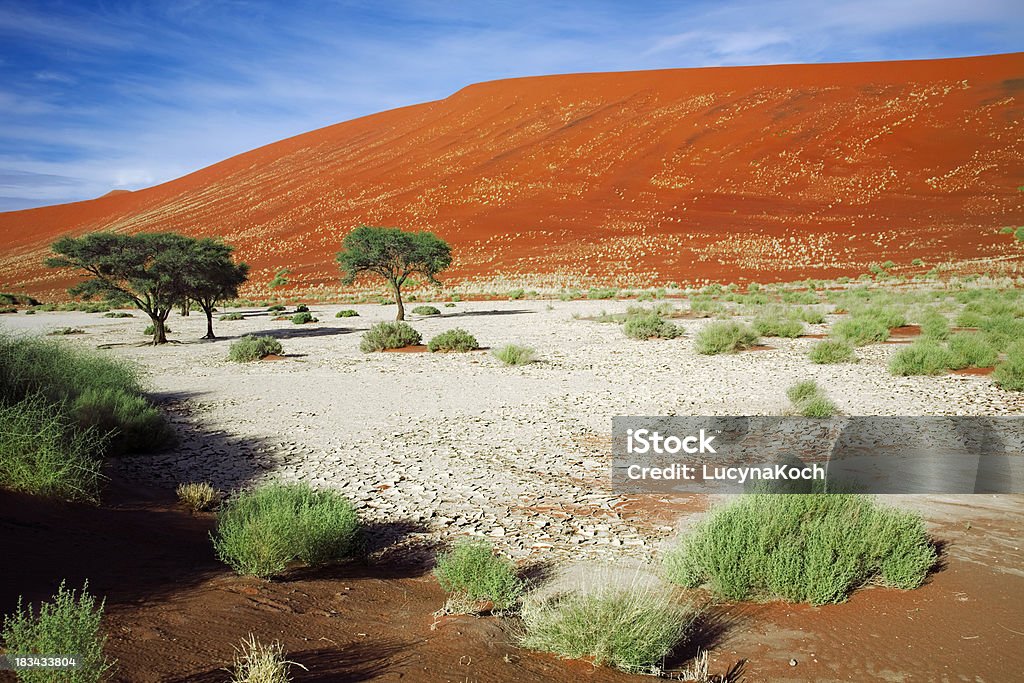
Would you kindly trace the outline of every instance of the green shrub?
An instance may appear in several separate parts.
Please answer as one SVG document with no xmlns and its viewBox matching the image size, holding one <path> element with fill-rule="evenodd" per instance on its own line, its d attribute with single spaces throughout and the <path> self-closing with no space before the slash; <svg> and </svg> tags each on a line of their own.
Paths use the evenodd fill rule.
<svg viewBox="0 0 1024 683">
<path fill-rule="evenodd" d="M 837 340 L 847 342 L 856 346 L 863 346 L 875 342 L 885 341 L 890 336 L 890 328 L 878 320 L 873 318 L 856 316 L 837 322 L 832 328 L 831 333 Z"/>
<path fill-rule="evenodd" d="M 117 455 L 134 452 L 142 452 L 160 449 L 173 443 L 175 439 L 174 434 L 161 412 L 142 396 L 116 388 L 88 387 L 72 401 L 70 408 L 71 414 L 83 430 L 91 427 L 109 436 L 108 454 Z"/>
<path fill-rule="evenodd" d="M 285 306 L 280 304 L 276 304 L 267 308 L 267 312 L 276 313 L 286 310 Z"/>
<path fill-rule="evenodd" d="M 433 306 L 425 305 L 414 307 L 411 312 L 416 315 L 427 316 L 433 316 L 442 314 L 440 310 Z"/>
<path fill-rule="evenodd" d="M 918 267 L 925 265 L 923 259 L 919 258 L 915 258 L 911 261 L 911 265 Z"/>
<path fill-rule="evenodd" d="M 108 318 L 120 319 L 127 318 L 132 318 L 135 316 L 131 313 L 120 311 L 111 311 L 104 314 L 103 317 Z"/>
<path fill-rule="evenodd" d="M 819 364 L 834 364 L 852 362 L 856 362 L 856 357 L 852 345 L 844 341 L 826 339 L 818 342 L 812 347 L 809 353 L 809 357 L 812 363 Z"/>
<path fill-rule="evenodd" d="M 153 324 L 149 324 L 143 331 L 143 335 L 148 336 L 153 336 L 155 333 L 155 327 Z M 170 334 L 172 331 L 171 327 L 165 324 L 165 333 Z"/>
<path fill-rule="evenodd" d="M 822 324 L 825 320 L 825 313 L 818 309 L 814 308 L 799 308 L 796 315 L 804 322 L 810 324 Z"/>
<path fill-rule="evenodd" d="M 536 358 L 535 351 L 529 347 L 513 344 L 507 344 L 494 350 L 493 355 L 506 365 L 516 366 L 529 364 L 535 362 Z"/>
<path fill-rule="evenodd" d="M 948 345 L 949 351 L 953 354 L 954 368 L 975 367 L 992 367 L 996 362 L 998 354 L 995 348 L 985 340 L 984 336 L 978 333 L 956 333 L 949 338 Z"/>
<path fill-rule="evenodd" d="M 508 293 L 508 298 L 511 300 L 518 300 L 524 298 L 526 292 L 520 288 L 512 290 Z"/>
<path fill-rule="evenodd" d="M 723 353 L 731 353 L 751 347 L 760 341 L 757 332 L 748 326 L 731 321 L 716 321 L 705 326 L 696 336 L 696 349 L 699 354 L 712 355 Z"/>
<path fill-rule="evenodd" d="M 266 484 L 234 496 L 220 509 L 213 541 L 218 557 L 239 574 L 265 578 L 282 573 L 293 560 L 314 568 L 351 557 L 358 545 L 360 525 L 354 507 L 339 493 L 333 490 L 315 491 L 307 484 Z"/>
<path fill-rule="evenodd" d="M 494 554 L 490 544 L 482 541 L 465 541 L 457 544 L 451 551 L 438 555 L 434 573 L 441 587 L 459 604 L 467 605 L 470 611 L 480 611 L 480 603 L 490 602 L 497 611 L 509 609 L 517 602 L 524 586 L 523 582 L 517 575 L 513 563 Z"/>
<path fill-rule="evenodd" d="M 453 302 L 446 302 L 444 305 L 444 307 L 448 308 L 452 308 L 456 307 L 456 304 Z"/>
<path fill-rule="evenodd" d="M 359 314 L 357 311 L 350 309 L 344 309 L 338 311 L 335 315 L 336 318 L 359 317 Z"/>
<path fill-rule="evenodd" d="M 1024 342 L 1017 342 L 1008 349 L 1006 360 L 998 364 L 992 374 L 996 384 L 1002 389 L 1014 391 L 1024 391 Z"/>
<path fill-rule="evenodd" d="M 1013 234 L 1014 230 L 1013 226 L 1004 226 L 999 229 L 998 233 L 1001 234 Z"/>
<path fill-rule="evenodd" d="M 62 404 L 52 403 L 40 395 L 33 395 L 12 403 L 0 403 L 0 483 L 2 487 L 35 495 L 70 500 L 97 501 L 99 497 L 102 465 L 101 457 L 106 447 L 107 438 L 96 429 L 81 429 L 66 413 Z"/>
<path fill-rule="evenodd" d="M 374 325 L 363 334 L 360 344 L 360 349 L 364 352 L 380 351 L 418 345 L 422 339 L 421 335 L 405 322 L 382 322 Z"/>
<path fill-rule="evenodd" d="M 983 321 L 980 326 L 985 339 L 998 350 L 1004 351 L 1017 340 L 1024 338 L 1024 321 L 1009 314 L 997 314 Z"/>
<path fill-rule="evenodd" d="M 894 588 L 912 589 L 921 585 L 937 558 L 920 516 L 880 506 L 871 499 L 857 494 L 749 494 L 714 510 L 666 558 L 665 573 L 670 580 L 686 587 L 709 586 L 716 595 L 729 600 L 757 600 L 779 598 L 790 602 L 831 603 L 844 601 L 857 588 L 873 580 Z"/>
<path fill-rule="evenodd" d="M 295 307 L 294 313 L 298 314 L 301 313 L 308 313 L 310 310 L 306 304 L 300 304 Z"/>
<path fill-rule="evenodd" d="M 624 323 L 623 330 L 626 336 L 634 339 L 645 340 L 654 338 L 663 339 L 671 339 L 679 336 L 684 332 L 676 325 L 664 320 L 655 313 L 647 313 L 630 317 Z"/>
<path fill-rule="evenodd" d="M 935 340 L 945 340 L 949 338 L 950 334 L 950 328 L 949 323 L 946 317 L 934 310 L 929 310 L 922 318 L 920 326 L 922 335 L 927 338 Z"/>
<path fill-rule="evenodd" d="M 804 332 L 803 324 L 798 320 L 777 310 L 768 310 L 755 317 L 753 321 L 753 328 L 762 336 L 795 338 Z"/>
<path fill-rule="evenodd" d="M 219 317 L 219 320 L 224 321 L 239 321 L 244 319 L 244 317 L 241 313 L 237 312 L 226 314 Z"/>
<path fill-rule="evenodd" d="M 80 328 L 68 327 L 62 327 L 64 328 L 59 328 L 48 333 L 49 335 L 54 336 L 63 336 L 72 335 L 85 334 L 85 330 Z"/>
<path fill-rule="evenodd" d="M 613 288 L 592 288 L 588 291 L 587 298 L 593 300 L 603 300 L 616 298 L 619 289 Z"/>
<path fill-rule="evenodd" d="M 669 590 L 637 587 L 603 587 L 590 590 L 577 590 L 544 599 L 526 599 L 522 610 L 523 634 L 520 645 L 528 649 L 551 652 L 565 658 L 588 658 L 595 665 L 608 665 L 630 673 L 660 675 L 666 657 L 685 643 L 697 613 L 691 606 L 678 604 Z"/>
<path fill-rule="evenodd" d="M 23 669 L 18 672 L 18 680 L 29 683 L 48 683 L 58 681 L 72 683 L 98 683 L 104 680 L 114 664 L 103 655 L 106 638 L 100 630 L 105 601 L 97 602 L 88 592 L 88 582 L 85 583 L 80 593 L 66 588 L 65 582 L 61 581 L 57 592 L 50 601 L 40 603 L 38 610 L 33 610 L 31 604 L 24 606 L 20 595 L 15 613 L 4 617 L 2 634 L 8 657 L 34 655 L 78 655 L 78 667 L 71 669 Z"/>
<path fill-rule="evenodd" d="M 24 312 L 25 315 L 32 315 L 36 314 L 36 310 L 34 309 L 26 309 Z"/>
<path fill-rule="evenodd" d="M 431 339 L 428 343 L 428 347 L 431 352 L 468 352 L 480 347 L 475 337 L 466 331 L 460 328 L 456 328 L 442 333 Z"/>
<path fill-rule="evenodd" d="M 0 307 L 0 314 L 13 314 L 17 313 L 17 308 L 8 306 Z"/>
<path fill-rule="evenodd" d="M 308 312 L 300 312 L 293 315 L 290 319 L 292 323 L 298 325 L 318 322 L 318 319 Z"/>
<path fill-rule="evenodd" d="M 283 354 L 283 348 L 279 341 L 269 336 L 246 335 L 232 343 L 229 349 L 229 360 L 236 362 L 248 362 L 258 360 L 270 355 L 279 355 Z"/>
<path fill-rule="evenodd" d="M 1019 226 L 1014 232 L 1014 236 L 1017 241 L 1024 242 L 1024 226 Z"/>
<path fill-rule="evenodd" d="M 958 364 L 955 354 L 934 340 L 922 338 L 896 353 L 888 364 L 890 373 L 897 376 L 934 375 L 942 374 Z"/>
</svg>

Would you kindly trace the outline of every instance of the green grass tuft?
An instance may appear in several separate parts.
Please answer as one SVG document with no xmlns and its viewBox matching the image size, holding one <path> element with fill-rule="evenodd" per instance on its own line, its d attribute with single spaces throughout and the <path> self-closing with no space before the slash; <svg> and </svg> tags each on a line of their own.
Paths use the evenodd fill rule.
<svg viewBox="0 0 1024 683">
<path fill-rule="evenodd" d="M 239 574 L 265 578 L 282 573 L 294 561 L 314 568 L 351 557 L 358 545 L 360 525 L 353 505 L 338 492 L 331 490 L 315 491 L 306 484 L 265 484 L 252 490 L 239 493 L 228 501 L 220 510 L 213 541 L 218 557 Z"/>
<path fill-rule="evenodd" d="M 1024 342 L 1017 342 L 1008 349 L 1006 360 L 997 365 L 993 373 L 993 378 L 998 386 L 1003 389 L 1013 391 L 1024 391 Z"/>
<path fill-rule="evenodd" d="M 800 415 L 815 418 L 825 418 L 834 416 L 838 411 L 837 407 L 827 396 L 818 384 L 813 380 L 804 380 L 793 385 L 787 389 L 787 396 L 794 405 Z"/>
<path fill-rule="evenodd" d="M 954 368 L 977 367 L 993 367 L 998 357 L 996 349 L 988 342 L 982 334 L 962 332 L 954 334 L 949 338 L 948 347 L 954 358 Z"/>
<path fill-rule="evenodd" d="M 507 344 L 494 350 L 493 355 L 506 365 L 516 366 L 529 364 L 536 361 L 536 356 L 535 352 L 532 348 L 515 344 Z"/>
<path fill-rule="evenodd" d="M 428 347 L 431 352 L 468 352 L 479 348 L 479 345 L 475 337 L 466 331 L 460 328 L 455 328 L 437 335 L 428 342 Z"/>
<path fill-rule="evenodd" d="M 845 601 L 854 590 L 872 580 L 899 589 L 912 589 L 921 585 L 938 558 L 919 515 L 880 506 L 868 497 L 853 494 L 749 494 L 712 511 L 666 558 L 665 569 L 668 579 L 686 587 L 708 586 L 718 596 L 730 600 L 759 600 L 780 598 L 787 601 L 821 604 Z"/>
<path fill-rule="evenodd" d="M 826 339 L 818 342 L 812 347 L 809 353 L 809 357 L 812 363 L 819 364 L 834 364 L 856 362 L 857 360 L 853 347 L 850 343 L 843 341 Z"/>
<path fill-rule="evenodd" d="M 778 309 L 769 309 L 756 316 L 753 321 L 753 327 L 760 336 L 793 338 L 797 337 L 805 331 L 802 322 L 791 315 Z"/>
<path fill-rule="evenodd" d="M 715 321 L 702 328 L 696 337 L 696 349 L 699 354 L 712 355 L 724 353 L 732 353 L 749 348 L 757 344 L 760 340 L 756 331 L 749 326 L 730 321 Z"/>
<path fill-rule="evenodd" d="M 490 544 L 483 541 L 465 541 L 456 545 L 451 551 L 438 555 L 434 573 L 441 587 L 453 597 L 453 602 L 471 607 L 470 611 L 477 611 L 482 603 L 491 603 L 496 611 L 506 610 L 515 605 L 524 588 L 524 583 L 517 575 L 514 566 L 510 560 L 496 556 Z"/>
<path fill-rule="evenodd" d="M 889 362 L 889 370 L 892 375 L 901 376 L 934 375 L 943 374 L 958 364 L 957 356 L 947 348 L 932 339 L 922 338 L 897 352 Z"/>
</svg>

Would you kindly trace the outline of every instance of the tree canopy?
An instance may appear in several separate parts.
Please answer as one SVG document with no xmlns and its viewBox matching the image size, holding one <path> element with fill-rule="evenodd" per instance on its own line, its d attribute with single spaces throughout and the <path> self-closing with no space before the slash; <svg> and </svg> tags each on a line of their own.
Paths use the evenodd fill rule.
<svg viewBox="0 0 1024 683">
<path fill-rule="evenodd" d="M 396 320 L 404 320 L 404 307 L 401 296 L 401 288 L 412 274 L 423 276 L 431 283 L 440 284 L 436 276 L 451 264 L 451 247 L 431 232 L 410 232 L 395 228 L 364 226 L 356 228 L 344 238 L 337 260 L 342 271 L 344 284 L 353 284 L 359 276 L 368 273 L 382 277 L 390 284 L 397 301 L 398 309 Z"/>
<path fill-rule="evenodd" d="M 56 255 L 46 260 L 49 267 L 74 268 L 88 277 L 68 290 L 70 294 L 88 299 L 98 296 L 119 303 L 132 303 L 151 317 L 154 331 L 153 344 L 166 343 L 165 321 L 174 306 L 187 298 L 192 298 L 201 304 L 207 300 L 212 315 L 212 301 L 231 296 L 245 279 L 248 269 L 244 264 L 234 264 L 231 260 L 231 248 L 215 240 L 205 239 L 198 240 L 175 233 L 140 233 L 129 235 L 110 232 L 99 232 L 76 237 L 62 237 L 51 246 Z"/>
</svg>

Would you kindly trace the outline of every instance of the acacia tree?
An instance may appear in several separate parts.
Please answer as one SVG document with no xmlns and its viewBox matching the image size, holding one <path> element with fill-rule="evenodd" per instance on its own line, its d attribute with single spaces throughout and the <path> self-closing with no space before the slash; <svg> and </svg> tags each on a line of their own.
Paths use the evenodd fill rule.
<svg viewBox="0 0 1024 683">
<path fill-rule="evenodd" d="M 207 316 L 207 332 L 203 339 L 216 339 L 213 328 L 213 313 L 217 302 L 238 296 L 238 289 L 248 278 L 249 266 L 244 263 L 235 263 L 232 258 L 233 247 L 211 238 L 202 238 L 193 241 L 189 267 L 186 277 L 187 282 L 186 301 L 190 299 L 199 305 Z"/>
<path fill-rule="evenodd" d="M 195 240 L 175 233 L 142 233 L 127 235 L 110 232 L 98 232 L 75 238 L 66 236 L 53 243 L 52 248 L 57 255 L 46 260 L 47 267 L 72 268 L 84 273 L 88 278 L 69 289 L 69 293 L 86 299 L 101 297 L 116 301 L 131 302 L 150 317 L 154 328 L 153 345 L 167 343 L 165 322 L 174 305 L 181 301 L 188 291 L 187 275 Z"/>
<path fill-rule="evenodd" d="M 404 320 L 404 307 L 401 296 L 401 287 L 412 274 L 419 274 L 432 283 L 439 285 L 436 275 L 451 265 L 451 247 L 431 232 L 409 232 L 396 228 L 374 227 L 362 225 L 356 228 L 344 238 L 341 251 L 337 254 L 337 260 L 342 271 L 344 284 L 352 284 L 360 274 L 369 273 L 383 277 L 390 285 L 396 298 L 398 308 L 396 320 Z"/>
</svg>

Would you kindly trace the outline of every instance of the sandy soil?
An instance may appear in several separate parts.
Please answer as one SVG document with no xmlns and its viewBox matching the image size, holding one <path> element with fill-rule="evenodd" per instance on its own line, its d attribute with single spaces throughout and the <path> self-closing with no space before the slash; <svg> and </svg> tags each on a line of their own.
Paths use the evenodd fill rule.
<svg viewBox="0 0 1024 683">
<path fill-rule="evenodd" d="M 623 414 L 779 414 L 786 409 L 785 386 L 814 377 L 847 415 L 995 415 L 1024 413 L 1024 396 L 1001 391 L 985 375 L 892 378 L 884 367 L 896 344 L 859 348 L 857 365 L 814 366 L 804 356 L 814 338 L 772 339 L 768 351 L 705 358 L 692 351 L 693 333 L 708 321 L 680 319 L 688 334 L 677 340 L 642 342 L 625 339 L 619 326 L 571 318 L 625 310 L 627 302 L 462 302 L 440 317 L 409 320 L 428 339 L 447 328 L 464 327 L 489 348 L 516 341 L 536 348 L 540 363 L 507 369 L 489 354 L 361 354 L 358 337 L 371 323 L 393 317 L 393 307 L 355 306 L 360 318 L 334 319 L 334 306 L 312 307 L 322 322 L 299 327 L 247 308 L 243 321 L 216 323 L 221 340 L 203 342 L 204 317 L 170 318 L 175 344 L 159 348 L 140 346 L 145 319 L 106 319 L 97 314 L 43 313 L 2 317 L 3 329 L 38 332 L 72 325 L 87 332 L 64 339 L 142 363 L 155 398 L 168 410 L 184 438 L 175 452 L 120 460 L 111 473 L 117 482 L 142 482 L 156 493 L 140 502 L 136 484 L 115 491 L 114 508 L 152 514 L 183 554 L 180 560 L 155 539 L 139 541 L 131 567 L 166 567 L 121 594 L 116 587 L 128 570 L 94 565 L 76 570 L 112 596 L 111 622 L 126 630 L 115 638 L 117 655 L 140 681 L 150 669 L 146 648 L 179 637 L 172 661 L 182 675 L 224 666 L 236 635 L 262 619 L 296 651 L 319 651 L 327 645 L 302 646 L 295 639 L 328 633 L 309 615 L 327 607 L 340 582 L 353 581 L 378 606 L 373 627 L 347 618 L 325 636 L 357 651 L 357 633 L 371 633 L 396 645 L 364 675 L 313 680 L 442 680 L 513 680 L 501 657 L 519 657 L 518 680 L 560 680 L 558 676 L 613 676 L 516 651 L 494 620 L 460 620 L 431 634 L 429 613 L 440 605 L 441 593 L 422 569 L 437 544 L 470 534 L 485 536 L 521 562 L 550 562 L 566 576 L 613 564 L 640 571 L 711 503 L 706 496 L 620 496 L 607 489 L 610 417 Z M 1024 665 L 1024 554 L 1020 549 L 1024 496 L 905 496 L 892 501 L 922 511 L 944 548 L 944 566 L 923 589 L 906 593 L 879 589 L 862 590 L 847 604 L 817 608 L 782 605 L 715 605 L 710 612 L 713 623 L 698 640 L 719 672 L 746 658 L 747 681 L 1009 681 Z M 164 501 L 179 481 L 208 479 L 225 489 L 269 479 L 303 480 L 344 490 L 379 533 L 368 575 L 298 577 L 299 582 L 260 584 L 234 578 L 214 561 L 205 537 L 207 520 L 191 520 Z M 240 365 L 226 361 L 230 340 L 247 333 L 271 334 L 284 344 L 283 359 Z M 7 564 L 6 601 L 19 589 L 38 599 L 52 590 L 52 574 Z M 417 673 L 409 642 L 439 641 L 422 647 L 430 673 Z M 240 620 L 229 629 L 212 612 L 195 622 L 207 603 Z M 25 525 L 17 506 L 2 517 L 11 534 Z M 40 555 L 54 568 L 70 559 L 53 553 Z M 467 652 L 481 669 L 453 666 Z M 219 627 L 227 638 L 199 647 Z M 57 518 L 39 525 L 59 529 Z M 454 627 L 466 642 L 450 637 Z"/>
</svg>

